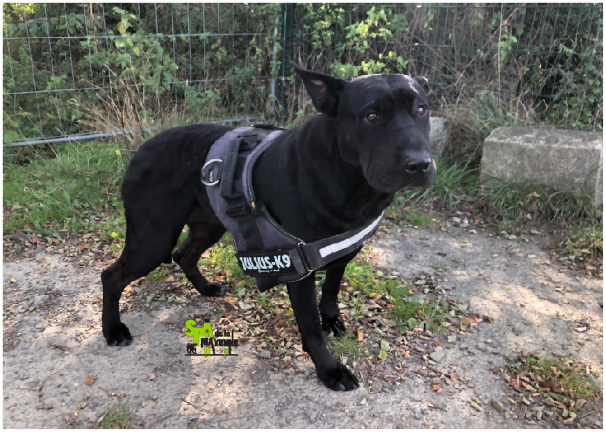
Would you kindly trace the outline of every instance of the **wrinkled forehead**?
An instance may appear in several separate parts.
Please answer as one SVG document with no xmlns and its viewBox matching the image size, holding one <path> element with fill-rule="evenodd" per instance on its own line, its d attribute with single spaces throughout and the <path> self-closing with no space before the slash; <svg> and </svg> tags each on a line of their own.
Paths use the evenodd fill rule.
<svg viewBox="0 0 606 432">
<path fill-rule="evenodd" d="M 418 90 L 420 87 L 416 81 L 408 75 L 396 74 L 383 74 L 379 75 L 369 75 L 359 77 L 349 82 L 349 95 L 355 97 L 358 101 L 365 98 L 373 99 L 385 95 L 390 95 L 399 100 L 406 99 L 413 100 L 418 97 L 425 99 L 423 92 Z"/>
</svg>

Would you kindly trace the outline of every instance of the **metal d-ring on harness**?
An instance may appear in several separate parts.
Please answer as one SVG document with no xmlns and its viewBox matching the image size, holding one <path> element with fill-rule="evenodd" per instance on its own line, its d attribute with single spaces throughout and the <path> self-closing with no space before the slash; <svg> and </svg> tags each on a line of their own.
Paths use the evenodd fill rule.
<svg viewBox="0 0 606 432">
<path fill-rule="evenodd" d="M 341 257 L 353 252 L 367 240 L 377 228 L 383 215 L 361 227 L 347 232 L 311 243 L 307 243 L 285 231 L 270 215 L 262 202 L 256 200 L 252 186 L 252 176 L 254 165 L 259 157 L 284 130 L 265 124 L 257 124 L 252 127 L 243 127 L 232 130 L 217 140 L 211 148 L 201 172 L 201 181 L 205 186 L 212 206 L 217 216 L 232 235 L 236 247 L 238 261 L 245 274 L 256 277 L 259 290 L 264 291 L 280 283 L 300 280 L 308 276 L 314 271 Z"/>
<path fill-rule="evenodd" d="M 213 172 L 211 171 L 209 172 L 211 178 L 206 181 L 205 175 L 205 171 L 208 166 L 214 163 L 220 163 L 224 162 L 220 159 L 212 159 L 208 161 L 207 161 L 203 167 L 202 170 L 202 177 L 201 181 L 204 185 L 209 186 L 213 186 L 217 185 L 220 181 L 220 179 L 215 180 L 213 177 Z"/>
</svg>

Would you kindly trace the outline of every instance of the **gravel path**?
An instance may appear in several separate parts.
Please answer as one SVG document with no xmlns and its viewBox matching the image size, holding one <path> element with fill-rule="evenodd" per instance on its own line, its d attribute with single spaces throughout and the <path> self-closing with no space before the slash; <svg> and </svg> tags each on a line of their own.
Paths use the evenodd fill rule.
<svg viewBox="0 0 606 432">
<path fill-rule="evenodd" d="M 133 427 L 162 428 L 433 428 L 554 428 L 558 423 L 517 419 L 521 406 L 508 403 L 503 379 L 490 371 L 523 351 L 539 354 L 547 350 L 560 354 L 568 352 L 576 355 L 602 376 L 603 344 L 602 281 L 549 263 L 549 255 L 535 243 L 500 239 L 450 226 L 445 232 L 433 227 L 380 233 L 373 241 L 375 263 L 388 271 L 399 272 L 407 281 L 423 272 L 433 274 L 438 266 L 447 296 L 495 319 L 494 323 L 477 326 L 457 341 L 444 347 L 445 356 L 437 365 L 440 371 L 456 372 L 460 378 L 441 395 L 431 391 L 431 377 L 413 374 L 411 379 L 402 379 L 394 389 L 372 394 L 367 386 L 348 393 L 333 393 L 318 382 L 310 359 L 295 362 L 297 368 L 276 372 L 255 354 L 250 342 L 241 346 L 236 357 L 185 357 L 187 339 L 180 330 L 190 314 L 214 314 L 213 303 L 193 293 L 191 302 L 182 304 L 164 302 L 150 312 L 128 311 L 126 299 L 123 318 L 136 340 L 132 347 L 107 347 L 101 335 L 99 301 L 101 267 L 75 268 L 62 262 L 60 256 L 41 252 L 34 258 L 4 264 L 3 286 L 4 342 L 3 373 L 4 385 L 3 424 L 4 428 L 39 428 L 92 427 L 109 406 L 126 397 L 126 405 L 134 411 Z M 579 412 L 574 427 L 602 427 L 601 401 L 588 403 Z M 577 332 L 578 320 L 590 324 L 586 332 Z M 469 404 L 476 397 L 484 411 L 479 412 Z M 499 414 L 490 401 L 498 401 L 506 410 Z M 96 381 L 91 385 L 83 384 L 88 375 Z"/>
</svg>

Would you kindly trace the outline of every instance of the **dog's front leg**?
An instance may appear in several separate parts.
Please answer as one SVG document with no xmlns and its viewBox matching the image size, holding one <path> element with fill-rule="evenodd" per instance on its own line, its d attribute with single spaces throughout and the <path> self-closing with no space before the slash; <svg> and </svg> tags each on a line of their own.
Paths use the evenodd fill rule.
<svg viewBox="0 0 606 432">
<path fill-rule="evenodd" d="M 331 268 L 326 271 L 326 276 L 324 284 L 322 286 L 322 295 L 319 306 L 322 323 L 322 327 L 324 331 L 332 331 L 335 336 L 340 336 L 345 334 L 346 330 L 343 320 L 341 319 L 339 309 L 337 303 L 337 297 L 339 293 L 341 280 L 345 271 L 346 265 L 335 268 Z"/>
<path fill-rule="evenodd" d="M 296 317 L 301 335 L 304 349 L 308 352 L 316 367 L 317 373 L 321 381 L 329 388 L 336 391 L 341 390 L 350 390 L 359 387 L 358 379 L 347 368 L 332 357 L 325 343 L 317 305 L 315 280 L 313 275 L 298 282 L 288 283 L 288 290 L 295 317 Z"/>
</svg>

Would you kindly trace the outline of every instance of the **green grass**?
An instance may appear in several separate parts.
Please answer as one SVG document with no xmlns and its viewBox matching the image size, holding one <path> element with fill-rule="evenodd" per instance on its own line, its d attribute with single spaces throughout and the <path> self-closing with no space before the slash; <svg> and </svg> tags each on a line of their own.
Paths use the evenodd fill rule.
<svg viewBox="0 0 606 432">
<path fill-rule="evenodd" d="M 329 336 L 326 338 L 327 346 L 335 358 L 340 359 L 345 356 L 349 357 L 349 362 L 364 357 L 368 355 L 367 347 L 364 343 L 360 343 L 358 339 L 351 329 L 348 329 L 345 335 L 339 337 Z"/>
<path fill-rule="evenodd" d="M 236 253 L 232 238 L 229 233 L 225 233 L 222 239 L 209 250 L 210 256 L 206 258 L 201 258 L 198 265 L 203 267 L 206 274 L 214 278 L 218 276 L 225 276 L 225 283 L 237 283 L 246 279 L 237 261 Z"/>
<path fill-rule="evenodd" d="M 539 375 L 543 381 L 551 385 L 559 384 L 566 395 L 575 399 L 601 397 L 601 392 L 600 387 L 594 376 L 584 367 L 577 362 L 569 355 L 558 357 L 549 352 L 541 357 L 530 355 L 525 361 L 526 365 L 521 361 L 509 366 L 514 376 L 526 370 Z"/>
<path fill-rule="evenodd" d="M 401 286 L 392 289 L 390 293 L 392 307 L 389 311 L 389 316 L 396 321 L 398 325 L 406 325 L 410 328 L 414 328 L 419 322 L 425 322 L 427 330 L 439 333 L 444 331 L 446 327 L 448 318 L 448 308 L 441 302 L 436 301 L 426 298 L 421 301 L 417 295 L 411 296 L 409 286 Z"/>
<path fill-rule="evenodd" d="M 477 194 L 477 206 L 489 216 L 495 216 L 515 222 L 522 220 L 529 214 L 536 220 L 570 222 L 582 221 L 588 224 L 597 224 L 603 215 L 602 208 L 593 205 L 590 197 L 574 191 L 563 191 L 529 182 L 494 179 L 482 184 Z"/>
<path fill-rule="evenodd" d="M 603 229 L 602 225 L 591 225 L 572 229 L 569 238 L 559 246 L 564 247 L 569 255 L 574 255 L 578 257 L 582 257 L 585 261 L 597 258 L 603 256 Z"/>
<path fill-rule="evenodd" d="M 383 273 L 379 271 L 375 272 L 371 263 L 363 263 L 360 259 L 356 258 L 349 263 L 346 268 L 343 280 L 349 284 L 353 291 L 360 291 L 365 294 L 377 293 L 378 294 L 386 294 L 391 289 L 397 285 L 396 281 L 392 280 L 386 280 L 382 278 Z"/>
<path fill-rule="evenodd" d="M 435 224 L 437 223 L 435 219 L 426 216 L 420 213 L 414 212 L 412 212 L 409 216 L 409 221 L 411 225 L 416 226 L 426 226 L 430 225 Z"/>
<path fill-rule="evenodd" d="M 424 203 L 432 199 L 436 199 L 449 209 L 454 205 L 458 203 L 464 198 L 471 195 L 475 192 L 477 181 L 476 170 L 468 167 L 466 163 L 460 162 L 448 165 L 438 157 L 435 158 L 437 170 L 436 179 L 432 186 L 426 189 L 403 190 L 397 193 L 395 200 L 396 205 L 403 205 L 412 206 Z"/>
<path fill-rule="evenodd" d="M 169 267 L 162 266 L 157 268 L 147 275 L 146 279 L 152 281 L 162 281 L 167 278 L 170 273 L 170 271 Z"/>
<path fill-rule="evenodd" d="M 109 405 L 105 414 L 100 418 L 99 422 L 99 428 L 106 429 L 124 429 L 128 428 L 133 416 L 133 412 L 125 406 L 125 401 L 121 401 L 120 403 L 111 407 Z"/>
<path fill-rule="evenodd" d="M 65 143 L 54 147 L 56 153 L 50 158 L 48 151 L 44 152 L 36 149 L 5 149 L 3 164 L 4 171 L 3 198 L 3 205 L 13 209 L 9 218 L 4 221 L 4 231 L 20 229 L 29 225 L 38 229 L 78 231 L 79 230 L 89 231 L 104 226 L 103 235 L 108 236 L 124 224 L 121 219 L 122 207 L 119 192 L 119 186 L 128 161 L 122 156 L 116 154 L 117 146 L 106 142 Z M 26 159 L 22 154 L 28 152 Z"/>
</svg>

